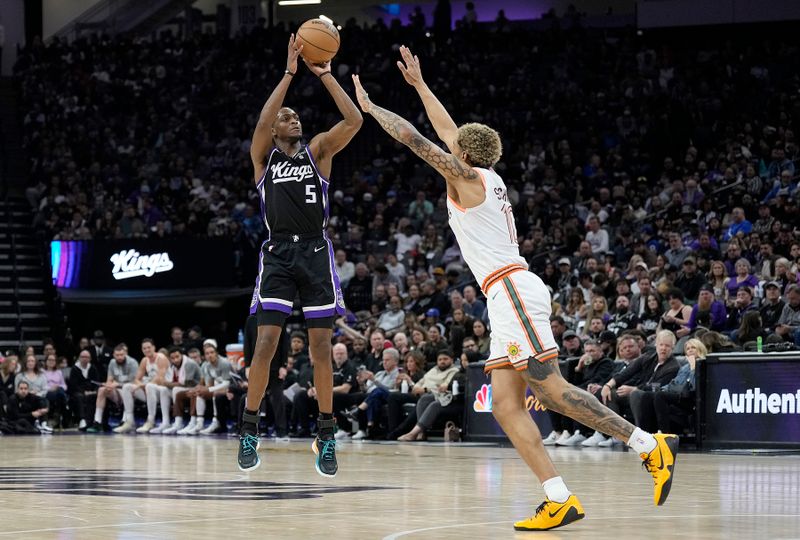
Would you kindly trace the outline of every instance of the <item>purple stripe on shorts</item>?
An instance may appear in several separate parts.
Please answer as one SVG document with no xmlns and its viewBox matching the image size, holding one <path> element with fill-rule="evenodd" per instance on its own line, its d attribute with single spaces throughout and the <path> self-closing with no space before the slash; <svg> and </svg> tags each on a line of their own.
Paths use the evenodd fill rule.
<svg viewBox="0 0 800 540">
<path fill-rule="evenodd" d="M 323 232 L 323 236 L 328 246 L 328 252 L 330 269 L 332 276 L 334 287 L 335 288 L 334 293 L 335 311 L 338 315 L 343 316 L 347 313 L 345 308 L 343 294 L 338 274 L 335 269 L 334 252 L 332 243 L 328 237 L 326 232 Z"/>
<path fill-rule="evenodd" d="M 261 302 L 261 306 L 262 310 L 268 310 L 279 311 L 290 315 L 292 311 L 292 307 L 277 303 L 271 302 Z"/>
<path fill-rule="evenodd" d="M 249 311 L 251 315 L 256 313 L 257 309 L 261 282 L 261 277 L 263 270 L 263 247 L 267 242 L 265 241 L 262 245 L 259 254 L 259 266 L 253 295 L 251 300 L 250 311 Z"/>
<path fill-rule="evenodd" d="M 312 319 L 328 317 L 333 316 L 337 311 L 333 308 L 329 309 L 311 312 L 304 312 L 305 319 Z"/>
</svg>

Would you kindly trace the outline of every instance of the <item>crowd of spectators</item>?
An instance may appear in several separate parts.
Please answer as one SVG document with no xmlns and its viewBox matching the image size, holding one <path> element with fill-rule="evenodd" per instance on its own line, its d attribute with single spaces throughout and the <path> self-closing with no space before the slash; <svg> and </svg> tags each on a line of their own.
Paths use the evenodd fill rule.
<svg viewBox="0 0 800 540">
<path fill-rule="evenodd" d="M 423 25 L 346 23 L 333 71 L 349 91 L 348 74 L 358 72 L 372 99 L 399 112 L 430 134 L 422 109 L 393 67 L 399 44 L 408 43 L 421 60 L 427 81 L 458 122 L 479 121 L 499 129 L 506 153 L 496 167 L 513 201 L 521 255 L 553 291 L 553 329 L 562 348 L 565 374 L 623 412 L 633 403 L 645 404 L 628 414 L 652 425 L 663 407 L 629 394 L 672 385 L 673 380 L 638 380 L 641 364 L 688 357 L 664 372 L 681 377 L 703 352 L 692 339 L 701 339 L 706 350 L 800 345 L 800 257 L 796 126 L 800 112 L 799 46 L 793 36 L 773 35 L 761 40 L 746 32 L 678 41 L 666 33 L 642 37 L 632 29 L 586 29 L 577 24 L 535 32 L 500 20 L 492 25 L 461 24 L 454 32 L 426 37 Z M 32 181 L 26 195 L 36 210 L 36 226 L 49 238 L 67 239 L 200 236 L 225 236 L 255 251 L 264 237 L 247 149 L 257 113 L 283 69 L 287 31 L 261 28 L 229 39 L 207 33 L 183 39 L 167 34 L 152 41 L 99 37 L 27 47 L 15 68 L 28 114 L 24 118 Z M 340 425 L 358 424 L 352 431 L 361 438 L 370 428 L 414 441 L 431 429 L 426 407 L 435 402 L 442 413 L 459 396 L 457 371 L 486 357 L 491 329 L 483 300 L 448 228 L 444 185 L 429 168 L 367 123 L 348 149 L 334 160 L 329 228 L 349 315 L 336 323 L 338 390 L 358 397 L 338 398 Z M 335 121 L 334 106 L 313 77 L 296 77 L 284 103 L 297 109 L 307 134 L 318 132 Z M 286 368 L 293 408 L 289 428 L 301 434 L 311 429 L 314 395 L 310 372 L 295 352 Z M 557 418 L 558 441 L 582 429 Z M 405 404 L 427 393 L 434 394 L 404 418 Z M 376 415 L 384 404 L 389 413 L 383 425 Z M 638 340 L 636 357 L 622 346 Z M 671 343 L 669 353 L 658 350 L 659 343 Z"/>
</svg>

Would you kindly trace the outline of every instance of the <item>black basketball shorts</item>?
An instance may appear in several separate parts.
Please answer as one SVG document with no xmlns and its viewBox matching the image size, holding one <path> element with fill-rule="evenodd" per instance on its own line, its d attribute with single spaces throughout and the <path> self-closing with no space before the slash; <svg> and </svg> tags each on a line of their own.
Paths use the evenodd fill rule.
<svg viewBox="0 0 800 540">
<path fill-rule="evenodd" d="M 250 307 L 250 314 L 257 314 L 259 325 L 267 324 L 282 326 L 287 316 L 291 313 L 295 297 L 299 294 L 303 314 L 309 327 L 331 327 L 334 319 L 345 314 L 344 299 L 339 279 L 334 266 L 334 252 L 330 240 L 321 235 L 283 236 L 274 235 L 262 245 L 259 261 L 259 271 Z"/>
</svg>

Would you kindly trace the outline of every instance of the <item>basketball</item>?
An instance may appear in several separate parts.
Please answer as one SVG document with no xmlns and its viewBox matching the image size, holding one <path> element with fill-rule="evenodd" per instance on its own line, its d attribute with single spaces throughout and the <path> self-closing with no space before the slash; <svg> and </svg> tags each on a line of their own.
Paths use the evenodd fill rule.
<svg viewBox="0 0 800 540">
<path fill-rule="evenodd" d="M 339 48 L 340 42 L 339 32 L 333 24 L 327 21 L 317 18 L 309 20 L 302 24 L 297 33 L 298 45 L 302 43 L 303 47 L 302 56 L 313 64 L 321 64 L 330 61 L 336 54 Z"/>
</svg>

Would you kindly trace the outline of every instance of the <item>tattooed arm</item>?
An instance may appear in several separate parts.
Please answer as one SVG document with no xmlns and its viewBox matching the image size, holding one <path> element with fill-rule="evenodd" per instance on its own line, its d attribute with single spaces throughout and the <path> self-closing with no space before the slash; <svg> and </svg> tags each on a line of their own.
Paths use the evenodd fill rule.
<svg viewBox="0 0 800 540">
<path fill-rule="evenodd" d="M 456 184 L 462 181 L 474 181 L 479 179 L 479 173 L 458 157 L 446 152 L 419 133 L 417 129 L 409 122 L 396 114 L 372 103 L 362 86 L 357 75 L 353 75 L 353 79 L 356 87 L 357 99 L 363 111 L 371 114 L 386 132 L 395 139 L 407 146 L 416 154 L 440 173 L 449 184 Z"/>
</svg>

